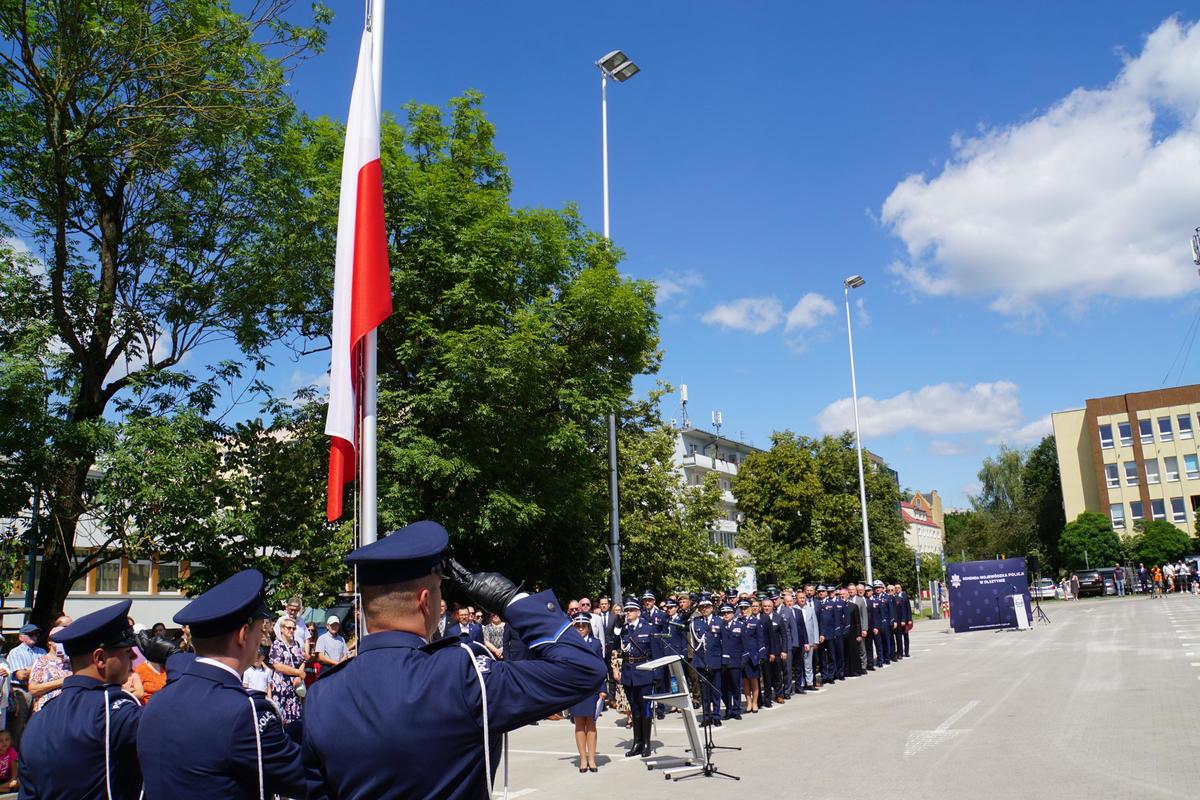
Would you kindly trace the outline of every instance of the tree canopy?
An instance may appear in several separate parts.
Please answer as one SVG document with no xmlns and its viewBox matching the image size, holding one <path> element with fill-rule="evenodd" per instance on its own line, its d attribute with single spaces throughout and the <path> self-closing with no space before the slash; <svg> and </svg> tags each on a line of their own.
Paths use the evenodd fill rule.
<svg viewBox="0 0 1200 800">
<path fill-rule="evenodd" d="M 852 433 L 813 438 L 786 431 L 773 434 L 771 449 L 747 457 L 734 480 L 733 491 L 747 520 L 739 534 L 739 544 L 753 554 L 759 574 L 774 573 L 780 582 L 793 584 L 814 580 L 863 580 L 865 573 L 856 454 Z M 914 583 L 915 555 L 903 542 L 903 525 L 898 508 L 900 489 L 888 474 L 869 464 L 865 472 L 874 574 Z"/>
<path fill-rule="evenodd" d="M 1076 519 L 1066 525 L 1059 542 L 1059 549 L 1066 568 L 1073 570 L 1083 569 L 1089 566 L 1093 568 L 1110 567 L 1122 559 L 1122 551 L 1120 539 L 1112 528 L 1110 520 L 1106 515 L 1094 512 L 1082 512 Z"/>
<path fill-rule="evenodd" d="M 1144 530 L 1128 539 L 1126 548 L 1131 560 L 1150 565 L 1159 565 L 1177 560 L 1196 551 L 1193 542 L 1188 535 L 1173 524 L 1164 520 L 1153 520 L 1145 524 Z"/>
</svg>

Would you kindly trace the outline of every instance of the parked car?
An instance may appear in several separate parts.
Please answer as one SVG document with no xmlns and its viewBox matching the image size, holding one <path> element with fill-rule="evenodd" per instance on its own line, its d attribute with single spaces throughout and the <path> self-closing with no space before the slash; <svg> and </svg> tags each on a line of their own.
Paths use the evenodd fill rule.
<svg viewBox="0 0 1200 800">
<path fill-rule="evenodd" d="M 1056 598 L 1056 584 L 1054 580 L 1050 578 L 1040 578 L 1030 585 L 1030 595 L 1034 598 L 1047 598 L 1052 599 Z"/>
<path fill-rule="evenodd" d="M 1078 595 L 1081 597 L 1089 595 L 1102 596 L 1105 594 L 1105 582 L 1103 577 L 1098 570 L 1084 570 L 1073 573 L 1078 579 L 1079 586 Z"/>
</svg>

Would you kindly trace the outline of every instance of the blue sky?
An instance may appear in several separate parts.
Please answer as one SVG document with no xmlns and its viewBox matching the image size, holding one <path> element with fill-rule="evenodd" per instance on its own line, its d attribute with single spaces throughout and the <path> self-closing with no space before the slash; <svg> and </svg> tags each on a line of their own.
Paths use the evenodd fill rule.
<svg viewBox="0 0 1200 800">
<path fill-rule="evenodd" d="M 604 6 L 579 3 L 389 3 L 383 96 L 386 112 L 411 99 L 439 104 L 469 88 L 480 89 L 514 179 L 516 205 L 557 207 L 575 201 L 594 228 L 601 228 L 599 55 L 621 47 L 642 66 L 642 74 L 609 92 L 613 240 L 628 253 L 624 271 L 660 284 L 664 380 L 689 386 L 691 419 L 706 426 L 712 409 L 723 411 L 726 432 L 764 447 L 777 428 L 816 434 L 848 425 L 849 379 L 841 279 L 860 272 L 868 284 L 855 292 L 855 336 L 865 444 L 898 468 L 903 486 L 939 489 L 949 506 L 964 505 L 981 461 L 1002 441 L 1027 447 L 1049 431 L 1048 412 L 1082 405 L 1085 398 L 1193 381 L 1200 350 L 1166 374 L 1196 314 L 1196 280 L 1186 240 L 1200 220 L 1200 32 L 1177 5 L 1154 2 L 857 4 L 664 2 Z M 309 114 L 346 115 L 362 6 L 339 1 L 327 51 L 294 74 L 293 95 Z M 326 364 L 280 364 L 269 376 L 282 390 L 313 379 Z"/>
</svg>

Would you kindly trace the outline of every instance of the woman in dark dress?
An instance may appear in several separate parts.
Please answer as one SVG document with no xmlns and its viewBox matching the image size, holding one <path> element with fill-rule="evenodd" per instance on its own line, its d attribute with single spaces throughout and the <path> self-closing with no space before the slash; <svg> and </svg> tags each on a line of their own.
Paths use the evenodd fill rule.
<svg viewBox="0 0 1200 800">
<path fill-rule="evenodd" d="M 575 728 L 575 739 L 580 758 L 579 765 L 579 773 L 598 771 L 595 759 L 596 753 L 597 733 L 596 720 L 600 715 L 605 700 L 604 684 L 602 680 L 596 691 L 570 709 Z M 603 651 L 600 641 L 592 636 L 591 617 L 586 613 L 578 613 L 572 619 L 575 629 L 597 656 L 603 658 Z"/>
</svg>

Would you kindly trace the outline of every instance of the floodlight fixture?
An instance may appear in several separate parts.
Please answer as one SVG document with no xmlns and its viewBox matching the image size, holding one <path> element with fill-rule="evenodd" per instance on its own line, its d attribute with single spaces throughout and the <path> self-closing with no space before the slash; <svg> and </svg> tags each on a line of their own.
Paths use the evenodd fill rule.
<svg viewBox="0 0 1200 800">
<path fill-rule="evenodd" d="M 844 286 L 847 288 L 859 288 L 865 285 L 865 279 L 859 275 L 851 275 L 844 280 Z"/>
<path fill-rule="evenodd" d="M 622 50 L 614 50 L 599 59 L 596 64 L 604 73 L 618 82 L 624 82 L 641 70 Z"/>
</svg>

